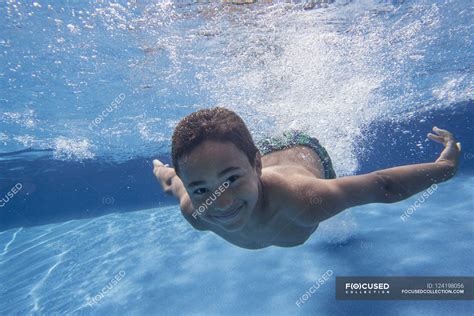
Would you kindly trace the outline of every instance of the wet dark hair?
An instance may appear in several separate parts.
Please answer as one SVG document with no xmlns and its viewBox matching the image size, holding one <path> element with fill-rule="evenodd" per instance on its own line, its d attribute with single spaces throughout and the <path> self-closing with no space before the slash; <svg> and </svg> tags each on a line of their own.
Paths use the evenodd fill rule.
<svg viewBox="0 0 474 316">
<path fill-rule="evenodd" d="M 204 109 L 194 112 L 185 117 L 177 124 L 172 137 L 172 162 L 176 172 L 179 176 L 179 169 L 178 160 L 182 157 L 189 154 L 199 145 L 206 140 L 210 140 L 223 142 L 227 141 L 231 142 L 246 155 L 251 165 L 255 167 L 255 158 L 258 150 L 247 127 L 242 119 L 234 112 L 222 107 L 213 107 L 215 108 Z"/>
</svg>

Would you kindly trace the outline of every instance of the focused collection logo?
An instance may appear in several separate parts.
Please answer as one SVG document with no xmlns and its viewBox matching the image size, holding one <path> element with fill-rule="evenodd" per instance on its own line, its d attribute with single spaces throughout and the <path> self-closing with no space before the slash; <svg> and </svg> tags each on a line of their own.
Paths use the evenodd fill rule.
<svg viewBox="0 0 474 316">
<path fill-rule="evenodd" d="M 474 300 L 474 277 L 460 276 L 392 276 L 387 277 L 375 276 L 336 276 L 336 300 Z"/>
<path fill-rule="evenodd" d="M 390 290 L 390 286 L 389 283 L 358 283 L 346 282 L 345 285 L 346 294 L 388 294 L 390 293 L 389 288 Z"/>
</svg>

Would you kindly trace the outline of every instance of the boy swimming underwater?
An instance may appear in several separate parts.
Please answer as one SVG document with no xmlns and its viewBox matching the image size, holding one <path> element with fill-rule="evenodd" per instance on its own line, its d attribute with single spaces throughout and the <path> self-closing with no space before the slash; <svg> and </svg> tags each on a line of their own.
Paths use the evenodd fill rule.
<svg viewBox="0 0 474 316">
<path fill-rule="evenodd" d="M 409 165 L 376 171 L 368 174 L 336 178 L 329 155 L 316 139 L 297 131 L 285 133 L 284 137 L 265 140 L 257 148 L 243 120 L 235 112 L 219 107 L 194 112 L 182 119 L 176 127 L 172 140 L 172 161 L 175 168 L 171 168 L 157 160 L 153 160 L 155 174 L 165 192 L 177 198 L 183 215 L 195 229 L 212 231 L 234 245 L 249 249 L 257 249 L 271 246 L 290 247 L 303 244 L 317 228 L 319 223 L 350 207 L 371 203 L 394 203 L 405 199 L 437 183 L 445 181 L 452 177 L 457 169 L 460 145 L 448 131 L 433 127 L 434 134 L 428 134 L 428 138 L 446 146 L 435 162 Z"/>
</svg>

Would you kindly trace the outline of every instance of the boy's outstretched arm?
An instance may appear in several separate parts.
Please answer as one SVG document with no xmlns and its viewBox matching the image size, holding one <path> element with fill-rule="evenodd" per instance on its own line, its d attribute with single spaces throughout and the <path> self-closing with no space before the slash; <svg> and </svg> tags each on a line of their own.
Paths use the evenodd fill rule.
<svg viewBox="0 0 474 316">
<path fill-rule="evenodd" d="M 377 171 L 374 173 L 384 180 L 386 192 L 381 198 L 383 203 L 391 203 L 403 200 L 427 188 L 436 183 L 444 182 L 452 177 L 457 172 L 458 159 L 460 151 L 460 143 L 456 143 L 455 139 L 450 132 L 434 127 L 433 130 L 437 135 L 429 133 L 427 137 L 444 145 L 445 148 L 435 162 L 409 165 L 392 168 Z"/>
<path fill-rule="evenodd" d="M 297 219 L 306 224 L 314 224 L 329 218 L 350 207 L 371 203 L 394 203 L 405 199 L 429 187 L 434 184 L 448 180 L 456 173 L 460 149 L 460 144 L 456 142 L 451 132 L 434 127 L 433 131 L 437 134 L 428 134 L 428 138 L 443 144 L 445 148 L 435 162 L 401 166 L 377 171 L 368 174 L 344 177 L 331 180 L 320 180 L 307 177 L 299 182 L 298 186 L 301 193 L 299 200 L 304 201 L 300 206 L 302 210 Z"/>
<path fill-rule="evenodd" d="M 164 192 L 175 197 L 179 202 L 181 211 L 186 220 L 196 229 L 201 230 L 205 230 L 205 227 L 202 227 L 201 224 L 192 217 L 193 207 L 191 201 L 185 188 L 180 178 L 176 174 L 175 169 L 169 167 L 157 159 L 153 160 L 153 172 L 155 176 L 160 183 L 162 187 Z"/>
</svg>

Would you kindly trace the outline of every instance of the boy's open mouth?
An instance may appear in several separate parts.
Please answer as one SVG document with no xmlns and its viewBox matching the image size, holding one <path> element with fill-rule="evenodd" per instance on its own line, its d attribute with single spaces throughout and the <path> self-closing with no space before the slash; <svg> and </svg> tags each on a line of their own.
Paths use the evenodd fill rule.
<svg viewBox="0 0 474 316">
<path fill-rule="evenodd" d="M 217 215 L 213 215 L 211 216 L 220 220 L 227 220 L 234 217 L 238 214 L 245 204 L 244 202 L 243 204 L 234 210 L 232 211 L 227 212 L 222 214 Z"/>
</svg>

